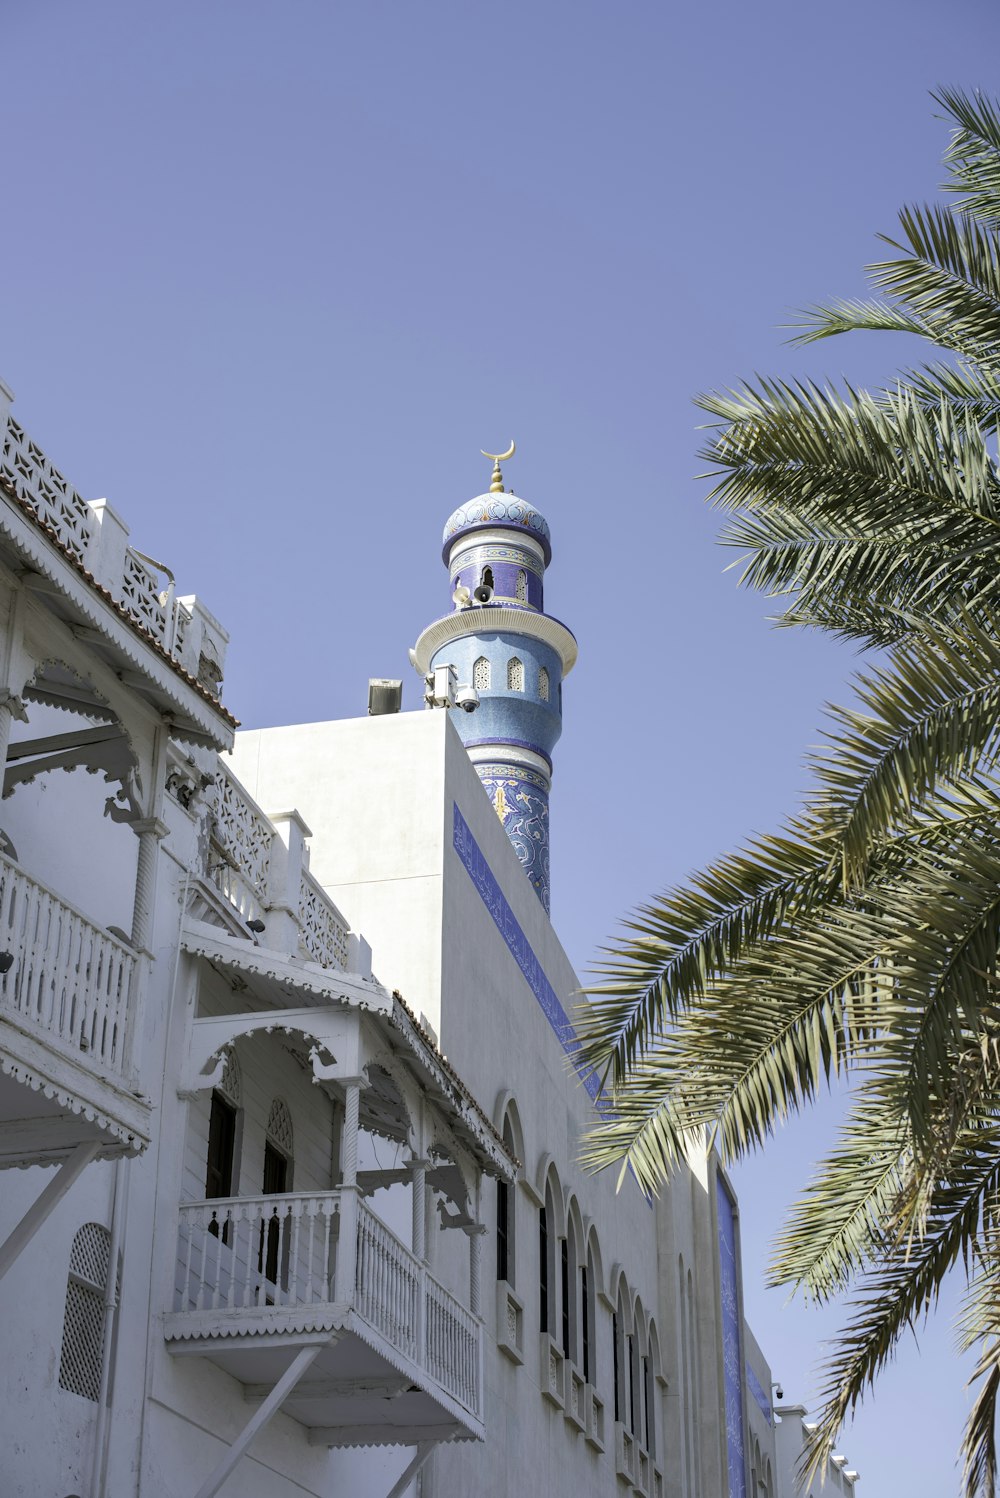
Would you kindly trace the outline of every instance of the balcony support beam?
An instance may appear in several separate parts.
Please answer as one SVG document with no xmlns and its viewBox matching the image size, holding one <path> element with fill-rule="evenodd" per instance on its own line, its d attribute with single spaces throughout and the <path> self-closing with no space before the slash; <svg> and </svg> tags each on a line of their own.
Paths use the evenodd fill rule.
<svg viewBox="0 0 1000 1498">
<path fill-rule="evenodd" d="M 420 1442 L 416 1448 L 416 1453 L 388 1494 L 386 1498 L 401 1498 L 406 1489 L 422 1468 L 431 1454 L 434 1442 Z"/>
<path fill-rule="evenodd" d="M 302 1348 L 283 1375 L 257 1410 L 206 1481 L 199 1490 L 195 1498 L 213 1498 L 243 1456 L 258 1433 L 270 1420 L 317 1357 L 326 1343 Z"/>
<path fill-rule="evenodd" d="M 101 1140 L 94 1139 L 81 1142 L 58 1169 L 38 1197 L 0 1247 L 0 1280 L 2 1278 L 75 1182 L 86 1166 L 92 1162 L 101 1149 Z"/>
</svg>

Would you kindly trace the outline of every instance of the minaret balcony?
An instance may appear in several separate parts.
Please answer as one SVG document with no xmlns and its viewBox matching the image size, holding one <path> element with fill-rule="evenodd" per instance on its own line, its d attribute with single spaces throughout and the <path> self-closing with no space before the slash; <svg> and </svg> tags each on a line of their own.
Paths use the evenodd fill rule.
<svg viewBox="0 0 1000 1498">
<path fill-rule="evenodd" d="M 55 1162 L 67 1157 L 80 1143 L 95 1142 L 100 1158 L 138 1152 L 149 1142 L 149 1107 L 135 1092 L 132 1058 L 139 957 L 127 944 L 94 922 L 6 856 L 0 855 L 0 1094 L 0 1166 Z"/>
<path fill-rule="evenodd" d="M 174 1306 L 165 1319 L 165 1335 L 172 1354 L 204 1356 L 244 1385 L 247 1399 L 264 1399 L 293 1348 L 319 1347 L 319 1355 L 283 1404 L 283 1411 L 306 1427 L 311 1445 L 400 1444 L 482 1436 L 483 1322 L 453 1297 L 350 1187 L 336 1190 L 211 1199 L 181 1204 L 179 1221 Z"/>
</svg>

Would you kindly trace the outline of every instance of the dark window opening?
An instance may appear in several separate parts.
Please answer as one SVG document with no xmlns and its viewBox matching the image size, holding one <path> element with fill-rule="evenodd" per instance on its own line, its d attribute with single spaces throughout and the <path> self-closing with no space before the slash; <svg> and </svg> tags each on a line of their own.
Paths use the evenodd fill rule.
<svg viewBox="0 0 1000 1498">
<path fill-rule="evenodd" d="M 645 1424 L 646 1428 L 645 1441 L 646 1448 L 650 1455 L 655 1457 L 655 1418 L 652 1394 L 652 1382 L 650 1364 L 650 1360 L 647 1356 L 643 1361 L 643 1386 L 645 1413 Z"/>
<path fill-rule="evenodd" d="M 212 1093 L 209 1129 L 209 1139 L 205 1189 L 206 1199 L 230 1197 L 232 1190 L 236 1121 L 236 1109 L 217 1092 Z M 208 1231 L 214 1236 L 219 1237 L 219 1224 L 214 1216 Z M 227 1220 L 222 1231 L 223 1242 L 229 1243 L 230 1225 Z"/>
<path fill-rule="evenodd" d="M 497 1182 L 497 1280 L 510 1281 L 509 1262 L 509 1185 L 502 1180 Z"/>
<path fill-rule="evenodd" d="M 549 1274 L 548 1251 L 548 1227 L 546 1206 L 541 1206 L 539 1213 L 539 1323 L 541 1332 L 549 1332 Z"/>
<path fill-rule="evenodd" d="M 627 1339 L 629 1427 L 632 1434 L 636 1435 L 637 1417 L 637 1408 L 635 1380 L 635 1343 L 634 1336 L 630 1334 Z"/>
<path fill-rule="evenodd" d="M 585 1382 L 593 1382 L 591 1377 L 590 1324 L 589 1290 L 588 1285 L 588 1271 L 586 1266 L 581 1266 L 580 1272 L 581 1290 L 581 1333 L 582 1371 Z"/>
<path fill-rule="evenodd" d="M 620 1382 L 619 1322 L 617 1311 L 613 1315 L 613 1375 L 614 1397 L 614 1420 L 619 1423 L 621 1417 Z"/>
<path fill-rule="evenodd" d="M 561 1314 L 562 1348 L 565 1359 L 570 1359 L 570 1308 L 571 1286 L 570 1279 L 568 1239 L 561 1239 Z"/>
<path fill-rule="evenodd" d="M 493 572 L 491 567 L 487 566 L 483 568 L 481 582 L 483 586 L 491 589 L 495 588 Z"/>
<path fill-rule="evenodd" d="M 266 1254 L 265 1249 L 265 1223 L 261 1223 L 258 1259 L 258 1271 L 263 1271 L 266 1279 L 273 1284 L 277 1284 L 279 1276 L 279 1255 L 282 1262 L 282 1283 L 287 1285 L 287 1265 L 288 1249 L 287 1232 L 282 1246 L 282 1222 L 275 1209 L 266 1225 Z M 288 1160 L 268 1140 L 265 1144 L 263 1190 L 264 1195 L 280 1195 L 286 1191 L 288 1174 Z"/>
</svg>

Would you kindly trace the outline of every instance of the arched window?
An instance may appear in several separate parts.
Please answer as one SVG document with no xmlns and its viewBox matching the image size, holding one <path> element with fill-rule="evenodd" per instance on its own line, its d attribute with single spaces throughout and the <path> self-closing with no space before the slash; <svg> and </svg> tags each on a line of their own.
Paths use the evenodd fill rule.
<svg viewBox="0 0 1000 1498">
<path fill-rule="evenodd" d="M 110 1270 L 111 1237 L 107 1229 L 96 1223 L 87 1223 L 80 1228 L 74 1237 L 70 1258 L 59 1376 L 59 1387 L 95 1402 L 99 1401 L 104 1342 L 105 1309 L 104 1304 Z"/>
<path fill-rule="evenodd" d="M 549 1227 L 548 1194 L 545 1202 L 539 1209 L 539 1326 L 541 1332 L 546 1333 L 549 1329 L 550 1278 L 549 1273 L 549 1244 L 550 1240 Z"/>
<path fill-rule="evenodd" d="M 621 1288 L 619 1291 L 617 1307 L 613 1315 L 613 1355 L 614 1401 L 615 1421 L 628 1423 L 627 1413 L 630 1408 L 630 1382 L 628 1361 L 629 1345 L 632 1339 L 626 1335 L 627 1319 Z"/>
<path fill-rule="evenodd" d="M 519 569 L 516 576 L 516 581 L 515 596 L 517 601 L 522 602 L 527 602 L 527 575 L 525 569 Z"/>
<path fill-rule="evenodd" d="M 585 1381 L 596 1387 L 597 1382 L 596 1309 L 596 1289 L 598 1278 L 594 1259 L 593 1244 L 589 1243 L 586 1262 L 580 1266 L 580 1320 L 582 1372 Z"/>
<path fill-rule="evenodd" d="M 499 1178 L 497 1184 L 497 1279 L 505 1281 L 513 1287 L 515 1283 L 515 1257 L 516 1237 L 515 1233 L 516 1187 Z M 505 1145 L 512 1154 L 517 1154 L 514 1142 L 513 1131 L 509 1118 L 505 1118 L 502 1134 Z"/>
<path fill-rule="evenodd" d="M 544 701 L 548 701 L 550 697 L 550 680 L 547 668 L 543 666 L 539 668 L 538 685 L 538 690 L 539 698 Z"/>
<path fill-rule="evenodd" d="M 507 667 L 507 681 L 508 691 L 524 692 L 524 664 L 518 657 L 514 656 L 509 659 Z"/>
<path fill-rule="evenodd" d="M 490 687 L 490 662 L 484 657 L 480 656 L 474 663 L 473 670 L 473 685 L 477 691 L 487 691 Z"/>
</svg>

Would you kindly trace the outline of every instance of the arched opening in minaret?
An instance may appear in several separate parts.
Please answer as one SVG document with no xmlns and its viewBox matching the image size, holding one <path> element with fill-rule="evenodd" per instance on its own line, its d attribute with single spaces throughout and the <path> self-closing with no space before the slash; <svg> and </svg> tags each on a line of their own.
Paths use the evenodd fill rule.
<svg viewBox="0 0 1000 1498">
<path fill-rule="evenodd" d="M 508 661 L 507 674 L 507 690 L 520 692 L 524 692 L 524 668 L 523 663 L 518 657 L 514 656 Z"/>
<path fill-rule="evenodd" d="M 515 597 L 518 602 L 527 602 L 527 572 L 523 569 L 518 569 L 516 577 Z"/>
<path fill-rule="evenodd" d="M 489 690 L 491 682 L 490 669 L 490 663 L 485 657 L 481 656 L 475 660 L 473 667 L 473 687 L 480 692 Z"/>
<path fill-rule="evenodd" d="M 481 580 L 481 586 L 486 587 L 491 589 L 495 589 L 493 572 L 491 566 L 486 566 L 482 569 Z"/>
<path fill-rule="evenodd" d="M 542 666 L 539 668 L 538 683 L 538 692 L 539 698 L 543 701 L 549 701 L 550 697 L 550 680 L 548 671 L 546 667 Z"/>
</svg>

